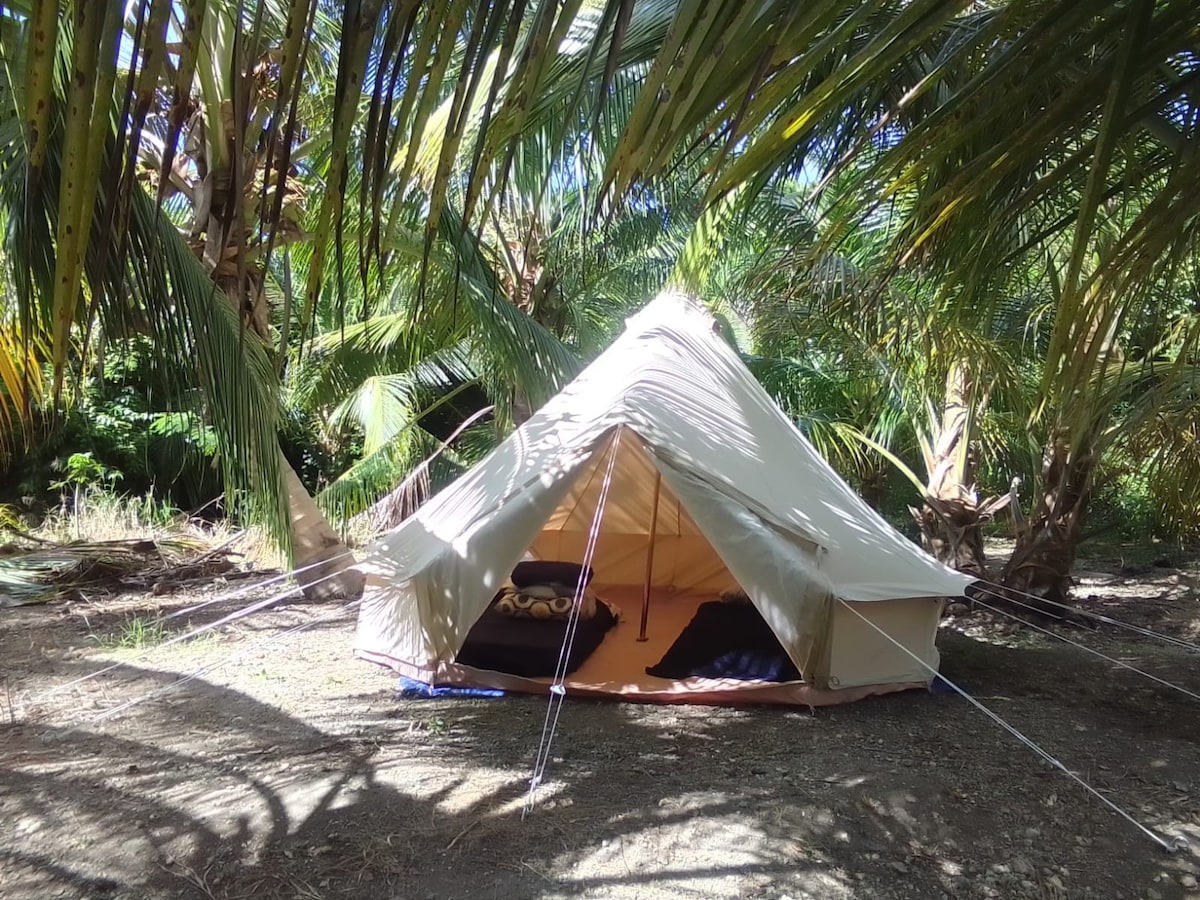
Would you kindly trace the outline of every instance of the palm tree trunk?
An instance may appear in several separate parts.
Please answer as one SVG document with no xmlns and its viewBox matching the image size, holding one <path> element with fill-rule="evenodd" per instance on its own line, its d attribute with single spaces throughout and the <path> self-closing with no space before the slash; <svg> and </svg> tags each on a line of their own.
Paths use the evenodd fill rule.
<svg viewBox="0 0 1200 900">
<path fill-rule="evenodd" d="M 952 366 L 947 375 L 941 420 L 931 423 L 932 431 L 925 447 L 925 462 L 927 474 L 927 500 L 920 510 L 910 509 L 919 529 L 924 548 L 938 560 L 965 573 L 981 577 L 987 574 L 981 527 L 984 517 L 975 486 L 975 457 L 970 448 L 973 417 L 969 405 L 973 400 L 973 383 L 968 366 L 961 362 Z"/>
<path fill-rule="evenodd" d="M 510 410 L 513 427 L 520 427 L 533 415 L 534 409 L 532 403 L 526 393 L 518 387 L 514 387 L 511 398 Z"/>
<path fill-rule="evenodd" d="M 281 466 L 290 509 L 292 532 L 292 564 L 295 570 L 295 577 L 301 588 L 305 599 L 318 602 L 335 599 L 355 599 L 362 595 L 365 577 L 357 569 L 351 568 L 355 560 L 344 542 L 333 529 L 294 471 L 281 455 Z"/>
<path fill-rule="evenodd" d="M 888 496 L 887 472 L 886 468 L 878 467 L 869 472 L 863 479 L 861 484 L 860 493 L 866 503 L 877 512 L 882 512 Z"/>
<path fill-rule="evenodd" d="M 922 544 L 925 550 L 944 564 L 964 573 L 981 578 L 986 577 L 986 561 L 981 528 L 983 521 L 980 506 L 974 496 L 962 498 L 940 499 L 931 496 L 919 510 L 911 510 L 920 532 Z"/>
<path fill-rule="evenodd" d="M 321 601 L 337 598 L 357 599 L 363 592 L 364 576 L 351 567 L 355 561 L 347 545 L 331 526 L 280 450 L 278 455 L 290 512 L 291 538 L 290 563 L 306 600 Z M 246 328 L 270 347 L 271 343 L 269 312 L 263 290 L 261 270 L 257 267 L 239 266 L 237 260 L 227 258 L 228 249 L 237 247 L 230 224 L 237 214 L 228 173 L 210 173 L 208 184 L 210 192 L 205 242 L 202 254 L 219 286 L 241 316 Z"/>
<path fill-rule="evenodd" d="M 1051 436 L 1044 453 L 1041 480 L 1041 490 L 1034 512 L 1020 526 L 1014 551 L 1001 576 L 1002 584 L 1013 591 L 1020 602 L 1038 606 L 1034 596 L 1051 601 L 1040 609 L 1049 614 L 1059 615 L 1057 604 L 1069 603 L 1070 598 L 1071 574 L 1090 498 L 1096 459 L 1086 446 L 1073 450 L 1066 434 L 1059 432 Z"/>
</svg>

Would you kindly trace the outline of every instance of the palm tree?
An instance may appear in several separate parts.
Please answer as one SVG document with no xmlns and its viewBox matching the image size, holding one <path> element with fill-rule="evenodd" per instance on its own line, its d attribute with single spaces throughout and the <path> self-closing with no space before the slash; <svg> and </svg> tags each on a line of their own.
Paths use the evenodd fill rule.
<svg viewBox="0 0 1200 900">
<path fill-rule="evenodd" d="M 290 377 L 295 402 L 335 428 L 349 427 L 362 436 L 363 456 L 322 494 L 319 502 L 341 519 L 364 511 L 379 494 L 403 480 L 406 484 L 393 507 L 409 513 L 440 480 L 421 480 L 407 485 L 406 472 L 440 445 L 425 422 L 473 390 L 475 409 L 462 408 L 461 419 L 487 404 L 495 440 L 508 432 L 610 342 L 626 315 L 662 287 L 686 234 L 697 196 L 672 184 L 646 191 L 604 223 L 589 225 L 586 212 L 587 156 L 565 157 L 571 174 L 543 188 L 538 171 L 543 164 L 532 140 L 495 203 L 495 211 L 475 234 L 463 233 L 458 205 L 464 193 L 452 192 L 441 215 L 443 234 L 428 248 L 415 225 L 423 214 L 420 194 L 408 197 L 410 209 L 393 215 L 386 243 L 393 257 L 388 269 L 390 290 L 373 300 L 369 316 L 343 326 L 334 325 L 318 337 Z M 362 308 L 362 283 L 347 284 L 346 308 L 354 313 Z M 443 479 L 460 458 L 455 447 L 440 456 Z M 477 452 L 479 431 L 466 434 Z"/>
<path fill-rule="evenodd" d="M 31 338 L 21 326 L 16 306 L 9 290 L 4 290 L 0 297 L 0 471 L 4 471 L 28 442 L 35 416 L 34 411 L 41 406 L 46 387 L 42 374 L 42 365 L 47 354 L 44 336 L 36 331 Z"/>
<path fill-rule="evenodd" d="M 755 372 L 803 426 L 825 456 L 877 505 L 883 502 L 888 469 L 895 466 L 921 497 L 920 508 L 911 508 L 924 544 L 938 559 L 980 576 L 985 573 L 981 524 L 1007 502 L 1007 495 L 980 501 L 976 480 L 981 422 L 987 417 L 995 385 L 1013 381 L 1013 359 L 1023 335 L 1024 317 L 1012 328 L 1013 311 L 994 321 L 984 303 L 972 309 L 949 301 L 934 282 L 903 273 L 887 278 L 887 231 L 902 216 L 890 215 L 846 235 L 834 253 L 821 232 L 836 224 L 836 211 L 806 200 L 802 182 L 781 183 L 769 193 L 744 198 L 730 226 L 720 233 L 719 285 L 697 286 L 705 297 L 715 288 L 749 325 Z"/>
<path fill-rule="evenodd" d="M 76 345 L 98 330 L 112 335 L 147 329 L 179 378 L 177 403 L 195 407 L 194 388 L 218 430 L 230 504 L 266 521 L 300 570 L 297 576 L 309 597 L 356 592 L 359 582 L 342 559 L 325 566 L 316 565 L 346 551 L 279 453 L 277 440 L 278 388 L 267 353 L 270 348 L 262 300 L 264 242 L 247 213 L 263 214 L 259 193 L 243 181 L 284 132 L 277 119 L 269 136 L 262 126 L 268 101 L 258 95 L 269 74 L 268 45 L 239 43 L 229 11 L 215 5 L 142 4 L 135 21 L 124 116 L 112 132 L 114 85 L 118 77 L 117 39 L 121 29 L 120 4 L 68 4 L 68 17 L 59 25 L 58 4 L 42 3 L 9 11 L 26 15 L 27 33 L 10 34 L 3 47 L 9 72 L 28 70 L 27 82 L 4 94 L 26 113 L 26 142 L 19 132 L 7 136 L 3 169 L 9 257 L 22 263 L 16 267 L 20 317 L 48 334 L 56 402 L 69 368 L 87 356 Z M 286 214 L 289 188 L 277 167 L 272 198 L 283 210 L 272 217 L 272 241 L 285 242 L 294 238 L 293 220 Z M 138 182 L 138 156 L 155 163 L 160 211 Z M 176 195 L 189 200 L 191 220 L 187 239 L 173 226 L 179 211 L 171 202 Z M 166 37 L 172 30 L 182 42 L 178 62 L 168 60 Z M 54 72 L 55 52 L 69 60 L 69 73 Z M 159 90 L 163 73 L 170 72 L 174 90 Z M 154 109 L 155 98 L 170 97 L 169 107 Z M 183 360 L 200 363 L 190 373 Z"/>
<path fill-rule="evenodd" d="M 722 94 L 722 110 L 738 110 L 741 119 L 722 118 L 742 142 L 715 172 L 714 194 L 768 178 L 772 170 L 815 146 L 852 185 L 846 226 L 887 202 L 898 202 L 908 222 L 892 242 L 895 272 L 918 267 L 966 305 L 994 304 L 1008 295 L 986 286 L 1005 284 L 1012 269 L 1040 269 L 1045 287 L 1055 278 L 1039 261 L 1059 247 L 1065 260 L 1055 298 L 1041 396 L 1030 424 L 1047 434 L 1041 483 L 1005 580 L 1019 590 L 1062 600 L 1094 473 L 1120 392 L 1110 373 L 1121 360 L 1120 328 L 1152 308 L 1153 286 L 1189 255 L 1200 201 L 1182 186 L 1194 173 L 1196 55 L 1194 9 L 1187 3 L 1088 4 L 1086 8 L 1050 1 L 1032 4 L 997 4 L 960 15 L 947 4 L 900 4 L 856 36 L 865 52 L 848 56 L 860 66 L 837 65 L 816 90 L 770 91 L 768 82 L 749 94 L 733 83 Z M 665 126 L 636 134 L 651 159 L 677 127 L 703 122 L 712 112 L 685 104 L 653 119 Z M 807 49 L 783 43 L 791 58 L 776 72 L 782 83 L 805 72 Z M 831 111 L 865 114 L 862 129 L 822 129 Z M 691 30 L 672 60 L 691 59 L 706 39 Z M 614 183 L 619 186 L 635 174 L 622 158 L 614 159 Z M 863 4 L 861 23 L 885 7 Z M 889 92 L 880 66 L 894 66 Z M 1123 221 L 1114 229 L 1108 210 L 1121 210 Z M 719 70 L 729 83 L 737 76 L 724 65 Z M 835 27 L 850 29 L 851 14 Z M 872 95 L 860 75 L 877 85 Z"/>
<path fill-rule="evenodd" d="M 1011 268 L 1033 269 L 1055 242 L 1067 248 L 1047 354 L 1047 382 L 1034 419 L 1049 435 L 1042 496 L 1066 496 L 1034 511 L 1023 546 L 1036 546 L 1045 566 L 1020 569 L 1019 588 L 1058 595 L 1079 529 L 1063 521 L 1063 508 L 1077 508 L 1070 482 L 1087 482 L 1097 435 L 1105 429 L 1108 389 L 1086 393 L 1097 414 L 1068 422 L 1080 388 L 1116 353 L 1111 327 L 1136 318 L 1150 298 L 1143 286 L 1163 279 L 1187 252 L 1197 219 L 1195 132 L 1196 26 L 1192 2 L 1177 0 L 963 4 L 946 0 L 848 0 L 685 3 L 576 0 L 529 5 L 507 0 L 346 4 L 337 41 L 310 53 L 319 0 L 276 0 L 252 12 L 236 4 L 236 69 L 250 72 L 264 46 L 279 47 L 275 97 L 261 135 L 278 150 L 257 158 L 273 211 L 282 203 L 300 106 L 312 98 L 308 77 L 336 59 L 327 141 L 320 160 L 297 327 L 305 338 L 333 291 L 341 307 L 352 195 L 357 198 L 361 271 L 386 276 L 397 197 L 422 189 L 424 258 L 443 239 L 469 262 L 482 227 L 502 209 L 505 187 L 530 139 L 546 149 L 543 179 L 552 179 L 581 124 L 599 176 L 587 179 L 586 221 L 603 222 L 647 184 L 682 171 L 701 173 L 708 212 L 810 165 L 820 169 L 819 194 L 845 174 L 842 223 L 828 232 L 834 242 L 889 201 L 899 204 L 905 224 L 892 237 L 888 272 L 919 272 L 963 305 L 1001 302 Z M 122 222 L 136 189 L 127 161 L 136 158 L 147 110 L 164 70 L 173 86 L 166 147 L 175 146 L 196 72 L 203 71 L 203 24 L 211 10 L 233 10 L 230 0 L 142 0 L 136 7 L 131 72 L 122 91 L 116 86 L 121 4 L 29 0 L 4 22 L 23 115 L 3 145 L 27 144 L 22 190 L 8 193 L 7 209 L 44 211 L 51 230 L 10 244 L 27 308 L 45 311 L 56 369 L 61 368 L 77 314 L 81 271 L 101 308 L 121 291 L 98 290 L 134 247 L 100 248 L 88 224 Z M 254 136 L 246 78 L 231 95 L 230 161 L 241 162 Z M 413 321 L 447 314 L 459 295 L 431 292 L 422 272 Z M 61 42 L 75 72 L 55 85 L 54 50 Z M 244 277 L 251 259 L 237 250 L 235 291 L 256 299 Z M 1100 209 L 1122 212 L 1118 233 L 1101 237 Z M 273 213 L 264 219 L 268 247 L 283 226 Z M 272 462 L 243 474 L 260 488 Z M 248 205 L 243 191 L 229 190 L 224 208 Z M 235 163 L 229 177 L 239 185 L 254 180 Z M 951 395 L 979 379 L 952 377 Z M 60 184 L 54 170 L 57 141 L 65 175 Z M 71 14 L 70 27 L 57 27 L 60 5 Z M 247 242 L 233 226 L 233 247 Z M 346 188 L 362 172 L 357 195 Z"/>
<path fill-rule="evenodd" d="M 138 148 L 146 167 L 142 174 L 157 185 L 160 201 L 186 200 L 187 242 L 210 274 L 219 292 L 238 310 L 246 333 L 270 352 L 286 353 L 286 340 L 278 347 L 266 287 L 270 255 L 306 238 L 302 217 L 304 190 L 297 174 L 316 142 L 304 139 L 311 128 L 297 116 L 311 111 L 312 97 L 296 96 L 290 114 L 284 119 L 276 78 L 286 82 L 302 57 L 311 53 L 316 62 L 308 70 L 323 83 L 332 74 L 319 69 L 320 47 L 331 26 L 320 16 L 307 33 L 287 35 L 279 31 L 278 11 L 260 7 L 253 32 L 246 35 L 236 9 L 222 4 L 195 4 L 181 17 L 179 8 L 170 9 L 171 26 L 178 30 L 185 45 L 195 44 L 195 67 L 190 84 L 177 73 L 171 105 L 147 109 L 147 135 Z M 281 455 L 278 463 L 291 520 L 290 537 L 291 559 L 307 599 L 358 595 L 362 577 L 348 566 L 350 551 L 309 494 L 293 468 Z"/>
</svg>

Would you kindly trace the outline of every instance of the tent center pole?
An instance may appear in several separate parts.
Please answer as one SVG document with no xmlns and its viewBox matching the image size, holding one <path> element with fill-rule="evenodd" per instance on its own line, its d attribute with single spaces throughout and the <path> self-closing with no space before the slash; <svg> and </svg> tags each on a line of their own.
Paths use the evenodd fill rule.
<svg viewBox="0 0 1200 900">
<path fill-rule="evenodd" d="M 649 531 L 649 539 L 646 557 L 646 567 L 638 641 L 643 642 L 647 640 L 647 630 L 648 612 L 651 589 L 659 503 L 661 486 L 661 472 L 657 470 Z"/>
</svg>

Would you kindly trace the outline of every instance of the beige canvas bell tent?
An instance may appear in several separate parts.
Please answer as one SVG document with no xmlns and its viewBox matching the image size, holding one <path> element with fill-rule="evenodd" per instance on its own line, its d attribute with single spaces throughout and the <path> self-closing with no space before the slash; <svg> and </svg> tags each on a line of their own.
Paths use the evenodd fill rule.
<svg viewBox="0 0 1200 900">
<path fill-rule="evenodd" d="M 368 578 L 356 640 L 357 653 L 422 682 L 545 692 L 552 679 L 463 663 L 467 648 L 521 559 L 583 562 L 592 536 L 590 592 L 620 609 L 619 618 L 564 682 L 568 693 L 666 701 L 831 703 L 928 684 L 939 661 L 934 639 L 944 597 L 960 595 L 971 579 L 942 565 L 888 525 L 839 477 L 766 393 L 703 311 L 678 296 L 666 293 L 629 320 L 624 332 L 605 353 L 480 463 L 374 546 L 362 566 Z M 733 678 L 706 669 L 669 678 L 648 674 L 692 629 L 723 592 L 741 589 L 743 611 L 767 627 L 788 661 L 786 680 Z M 720 645 L 722 634 L 700 635 Z"/>
</svg>

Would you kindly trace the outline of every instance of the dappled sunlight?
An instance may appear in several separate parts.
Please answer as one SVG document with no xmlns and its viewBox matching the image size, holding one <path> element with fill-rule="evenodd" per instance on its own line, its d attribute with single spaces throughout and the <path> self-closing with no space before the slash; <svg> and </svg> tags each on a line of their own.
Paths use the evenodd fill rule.
<svg viewBox="0 0 1200 900">
<path fill-rule="evenodd" d="M 566 703 L 537 805 L 524 817 L 530 772 L 547 703 L 542 698 L 516 697 L 487 701 L 394 701 L 389 678 L 380 676 L 381 692 L 314 680 L 310 713 L 300 720 L 237 689 L 197 680 L 168 699 L 151 701 L 104 727 L 69 731 L 47 719 L 0 734 L 7 770 L 1 776 L 10 824 L 0 844 L 21 900 L 53 895 L 58 885 L 95 886 L 110 878 L 149 898 L 176 896 L 203 883 L 214 898 L 299 896 L 307 884 L 382 900 L 421 884 L 422 896 L 623 897 L 777 897 L 875 900 L 903 882 L 918 896 L 961 895 L 981 880 L 1006 893 L 1053 877 L 1088 882 L 1089 859 L 1127 852 L 1133 837 L 1105 811 L 1020 758 L 1020 750 L 972 720 L 964 728 L 959 701 L 919 693 L 820 711 L 641 706 L 581 701 Z M 1149 736 L 1163 752 L 1149 756 L 1141 772 L 1170 784 L 1184 779 L 1186 721 L 1164 721 L 1139 708 L 1136 695 L 1126 702 L 1130 731 L 1118 725 L 1100 747 L 1089 732 L 1060 732 L 1054 748 L 1070 765 L 1087 762 L 1100 788 L 1121 793 L 1140 790 L 1115 764 L 1129 752 L 1114 747 Z M 1017 698 L 1039 683 L 1037 651 L 979 644 L 969 661 L 952 635 L 949 668 L 969 686 L 996 672 L 1029 672 L 1002 688 Z M 144 689 L 172 678 L 168 672 L 136 670 L 107 688 Z M 72 846 L 68 864 L 23 850 L 34 837 L 50 846 Z M 1191 835 L 1192 823 L 1168 812 L 1152 824 Z M 1081 696 L 1078 707 L 1053 707 L 1052 720 L 1098 709 Z M 1186 855 L 1161 863 L 1172 879 L 1193 869 Z M 1157 858 L 1147 851 L 1137 871 L 1158 873 Z M 273 696 L 271 685 L 252 683 L 255 696 Z"/>
<path fill-rule="evenodd" d="M 152 900 L 194 891 L 216 899 L 354 895 L 366 898 L 471 896 L 665 898 L 678 896 L 867 899 L 890 896 L 966 896 L 980 884 L 998 896 L 1031 896 L 1068 878 L 1094 892 L 1118 883 L 1131 892 L 1159 877 L 1195 876 L 1191 851 L 1160 864 L 1124 823 L 955 699 L 919 692 L 822 709 L 641 706 L 571 700 L 564 704 L 545 773 L 528 816 L 529 785 L 547 709 L 545 697 L 396 701 L 394 674 L 353 668 L 338 652 L 325 670 L 310 662 L 315 647 L 345 640 L 345 626 L 314 622 L 279 673 L 257 658 L 224 686 L 208 673 L 102 727 L 49 708 L 0 734 L 6 821 L 0 824 L 0 853 L 18 874 L 3 884 L 19 900 L 53 895 L 61 885 L 87 896 L 113 880 Z M 911 621 L 932 650 L 938 603 L 902 591 L 941 585 L 937 567 L 894 530 L 874 527 L 870 512 L 815 461 L 794 478 L 809 449 L 773 406 L 752 395 L 716 410 L 779 442 L 703 427 L 707 407 L 674 404 L 669 395 L 625 393 L 615 377 L 609 413 L 583 412 L 567 426 L 553 409 L 503 452 L 430 504 L 449 519 L 419 513 L 371 550 L 364 566 L 370 582 L 356 641 L 365 656 L 392 663 L 403 646 L 432 681 L 514 562 L 546 531 L 582 536 L 592 521 L 594 479 L 617 435 L 628 437 L 610 522 L 620 523 L 605 570 L 639 573 L 662 498 L 668 521 L 660 533 L 681 557 L 660 559 L 665 590 L 687 576 L 713 591 L 726 575 L 756 597 L 859 595 L 833 608 L 830 632 L 851 634 L 840 611 L 864 608 L 893 635 Z M 1159 833 L 1194 835 L 1195 717 L 1181 715 L 1143 683 L 1033 641 L 1011 647 L 943 629 L 944 671 Z M 626 583 L 624 641 L 644 595 L 648 597 L 649 637 L 615 679 L 630 686 L 695 613 L 697 598 L 681 591 L 645 595 Z M 199 644 L 187 656 L 139 659 L 143 666 L 78 690 L 79 707 L 99 710 L 174 682 L 171 666 L 205 656 Z M 763 616 L 783 640 L 809 626 L 804 612 L 764 606 Z M 769 563 L 737 562 L 736 542 L 750 536 L 772 552 Z M 687 468 L 687 453 L 722 452 L 729 465 Z M 631 404 L 663 407 L 633 430 Z M 55 857 L 28 851 L 38 839 L 64 850 Z M 686 561 L 687 541 L 709 568 Z M 83 672 L 86 661 L 68 658 L 61 668 Z M 1129 871 L 1113 876 L 1112 861 L 1127 859 Z"/>
<path fill-rule="evenodd" d="M 806 896 L 841 898 L 854 896 L 845 874 L 809 869 L 802 835 L 781 836 L 776 825 L 762 821 L 759 813 L 749 809 L 743 812 L 739 796 L 707 792 L 683 794 L 662 798 L 647 817 L 632 814 L 610 820 L 609 825 L 621 831 L 617 837 L 608 838 L 584 852 L 562 857 L 557 861 L 569 873 L 559 880 L 566 886 L 582 889 L 607 884 L 687 884 L 686 892 L 693 896 L 726 897 L 744 896 L 748 882 L 761 890 L 780 883 L 802 885 Z M 794 878 L 793 866 L 805 869 L 803 878 Z"/>
</svg>

